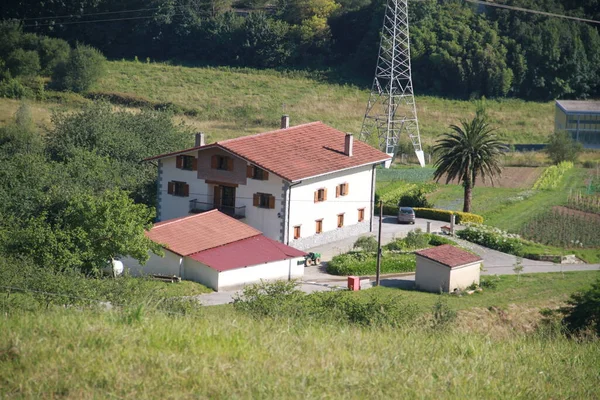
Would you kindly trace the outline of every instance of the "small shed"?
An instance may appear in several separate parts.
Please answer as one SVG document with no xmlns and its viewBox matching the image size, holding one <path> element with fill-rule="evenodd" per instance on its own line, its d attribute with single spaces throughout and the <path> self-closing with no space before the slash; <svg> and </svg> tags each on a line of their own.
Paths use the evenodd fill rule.
<svg viewBox="0 0 600 400">
<path fill-rule="evenodd" d="M 457 289 L 464 289 L 474 283 L 479 284 L 481 263 L 482 259 L 478 256 L 450 245 L 444 245 L 416 252 L 416 267 L 415 284 L 418 289 L 431 292 L 451 292 Z"/>
<path fill-rule="evenodd" d="M 135 260 L 129 258 L 122 260 L 132 275 L 163 275 L 174 276 L 201 283 L 218 291 L 235 289 L 264 280 L 289 280 L 302 277 L 304 272 L 304 257 L 306 253 L 266 237 L 259 231 L 243 223 L 216 210 L 203 213 L 156 223 L 146 236 L 163 246 L 164 258 L 153 254 L 145 265 L 141 265 Z"/>
</svg>

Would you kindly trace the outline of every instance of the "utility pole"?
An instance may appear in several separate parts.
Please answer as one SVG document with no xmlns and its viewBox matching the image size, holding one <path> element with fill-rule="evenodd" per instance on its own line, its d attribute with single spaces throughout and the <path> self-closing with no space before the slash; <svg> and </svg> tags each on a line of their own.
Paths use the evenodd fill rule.
<svg viewBox="0 0 600 400">
<path fill-rule="evenodd" d="M 383 216 L 383 204 L 382 200 L 380 200 L 379 209 L 379 220 L 378 243 L 377 260 L 376 275 L 376 286 L 380 286 L 380 278 L 381 260 L 381 256 L 382 252 L 381 245 L 382 222 Z"/>
</svg>

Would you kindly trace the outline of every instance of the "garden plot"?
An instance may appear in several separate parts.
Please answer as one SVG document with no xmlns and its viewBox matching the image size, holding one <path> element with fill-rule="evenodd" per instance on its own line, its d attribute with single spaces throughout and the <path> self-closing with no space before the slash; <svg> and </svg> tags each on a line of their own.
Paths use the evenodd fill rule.
<svg viewBox="0 0 600 400">
<path fill-rule="evenodd" d="M 477 186 L 508 188 L 531 188 L 545 169 L 542 167 L 503 167 L 501 176 L 497 177 L 493 182 L 488 179 L 484 183 L 482 179 L 478 179 L 476 183 Z M 450 184 L 458 184 L 458 181 L 455 180 L 450 182 Z M 440 182 L 445 182 L 445 177 L 440 180 Z"/>
</svg>

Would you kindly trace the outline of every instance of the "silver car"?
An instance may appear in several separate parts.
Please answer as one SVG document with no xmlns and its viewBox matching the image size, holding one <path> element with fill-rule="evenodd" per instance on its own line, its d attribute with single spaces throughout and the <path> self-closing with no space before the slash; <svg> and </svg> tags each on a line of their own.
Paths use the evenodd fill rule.
<svg viewBox="0 0 600 400">
<path fill-rule="evenodd" d="M 415 213 L 412 207 L 399 207 L 398 218 L 398 223 L 409 223 L 414 224 L 415 222 Z"/>
</svg>

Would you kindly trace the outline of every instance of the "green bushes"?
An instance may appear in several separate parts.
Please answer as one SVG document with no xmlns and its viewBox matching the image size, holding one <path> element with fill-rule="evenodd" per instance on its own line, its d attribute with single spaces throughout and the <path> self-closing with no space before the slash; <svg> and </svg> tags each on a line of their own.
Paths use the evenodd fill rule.
<svg viewBox="0 0 600 400">
<path fill-rule="evenodd" d="M 313 320 L 328 323 L 346 323 L 364 326 L 384 326 L 397 327 L 409 322 L 414 321 L 418 314 L 418 308 L 413 304 L 407 302 L 402 296 L 386 294 L 382 296 L 375 292 L 371 292 L 367 295 L 359 296 L 347 291 L 321 292 L 308 295 L 298 290 L 294 282 L 281 282 L 263 283 L 247 286 L 241 294 L 235 296 L 233 306 L 238 311 L 248 314 L 253 317 L 260 317 Z"/>
<path fill-rule="evenodd" d="M 469 213 L 436 209 L 428 208 L 414 208 L 415 213 L 416 217 L 429 219 L 450 222 L 452 214 L 456 215 L 455 221 L 457 224 L 461 224 L 472 223 L 482 224 L 484 220 L 483 217 L 475 214 Z"/>
<path fill-rule="evenodd" d="M 378 241 L 372 236 L 361 236 L 360 238 L 356 240 L 353 246 L 353 248 L 367 252 L 376 252 L 378 247 Z"/>
<path fill-rule="evenodd" d="M 597 336 L 600 336 L 600 279 L 597 279 L 588 290 L 580 292 L 574 293 L 567 302 L 568 306 L 561 308 L 560 311 L 563 315 L 563 322 L 569 331 L 576 334 L 580 334 L 589 329 Z"/>
<path fill-rule="evenodd" d="M 510 234 L 499 229 L 483 225 L 472 225 L 463 230 L 461 230 L 456 233 L 459 238 L 496 250 L 515 255 L 521 255 L 523 243 L 518 235 Z"/>
<path fill-rule="evenodd" d="M 334 275 L 346 276 L 351 275 L 372 275 L 376 273 L 376 254 L 372 253 L 356 252 L 350 252 L 333 257 L 333 258 L 327 265 L 327 273 Z M 392 273 L 411 272 L 415 270 L 416 263 L 414 254 L 395 254 L 386 252 L 382 254 L 381 261 L 381 273 Z"/>
<path fill-rule="evenodd" d="M 564 161 L 559 163 L 558 165 L 554 165 L 547 168 L 546 169 L 534 184 L 533 189 L 540 190 L 550 190 L 556 188 L 562 179 L 564 175 L 564 173 L 573 167 L 573 162 L 568 161 Z"/>
<path fill-rule="evenodd" d="M 77 93 L 87 91 L 103 74 L 105 70 L 104 64 L 106 58 L 97 50 L 88 46 L 78 44 L 75 48 L 70 51 L 69 58 L 65 61 L 58 64 L 55 69 L 52 76 L 53 84 L 58 88 L 62 90 L 69 90 Z"/>
</svg>

